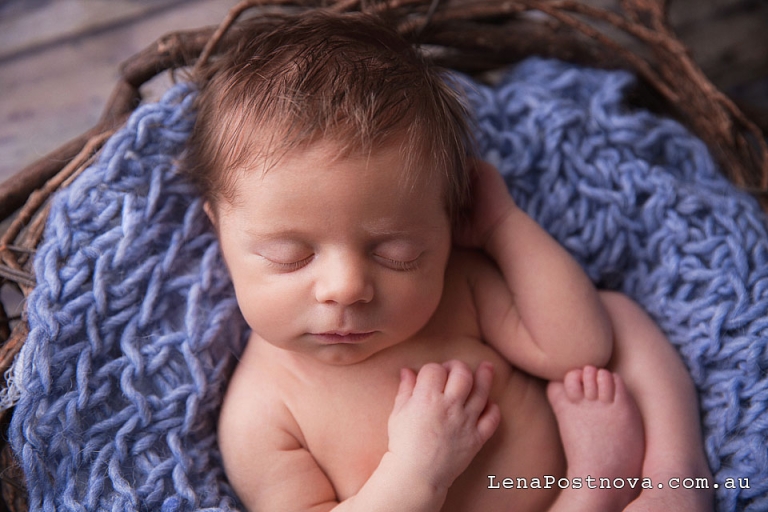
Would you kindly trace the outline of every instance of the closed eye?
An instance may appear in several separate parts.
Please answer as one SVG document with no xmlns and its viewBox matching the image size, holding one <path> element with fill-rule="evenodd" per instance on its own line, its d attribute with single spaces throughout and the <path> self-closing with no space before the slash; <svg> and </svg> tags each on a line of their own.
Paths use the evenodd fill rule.
<svg viewBox="0 0 768 512">
<path fill-rule="evenodd" d="M 262 257 L 268 264 L 270 266 L 282 272 L 293 272 L 298 270 L 302 268 L 308 264 L 313 258 L 314 254 L 303 259 L 295 261 L 289 262 L 284 262 L 272 260 L 263 256 Z"/>
<path fill-rule="evenodd" d="M 418 268 L 419 262 L 419 257 L 411 260 L 405 261 L 398 260 L 389 258 L 379 255 L 375 255 L 376 259 L 385 266 L 394 270 L 399 271 L 409 271 L 414 270 Z"/>
</svg>

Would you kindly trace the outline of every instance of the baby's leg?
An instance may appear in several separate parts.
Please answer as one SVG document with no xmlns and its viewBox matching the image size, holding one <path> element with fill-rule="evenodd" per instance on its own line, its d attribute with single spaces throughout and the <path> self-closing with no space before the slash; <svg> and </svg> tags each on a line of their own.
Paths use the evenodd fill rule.
<svg viewBox="0 0 768 512">
<path fill-rule="evenodd" d="M 592 366 L 568 372 L 562 382 L 552 382 L 548 385 L 547 394 L 557 419 L 568 467 L 566 475 L 571 484 L 561 494 L 548 512 L 565 511 L 613 512 L 621 510 L 638 495 L 639 491 L 637 484 L 643 461 L 643 440 L 642 419 L 636 404 L 625 387 L 621 377 L 604 369 L 599 370 Z M 621 485 L 634 477 L 635 485 Z M 608 488 L 604 488 L 603 478 L 607 479 Z"/>
<path fill-rule="evenodd" d="M 687 370 L 675 350 L 650 317 L 635 303 L 623 295 L 614 293 L 602 293 L 601 296 L 612 320 L 615 339 L 614 355 L 609 365 L 611 370 L 620 374 L 639 407 L 645 435 L 645 453 L 642 469 L 642 477 L 651 479 L 653 489 L 644 489 L 638 498 L 629 505 L 626 510 L 636 511 L 710 511 L 713 507 L 713 489 L 683 489 L 684 478 L 686 483 L 706 481 L 711 488 L 713 483 L 704 451 L 701 433 L 697 394 Z M 669 483 L 680 486 L 673 489 Z"/>
</svg>

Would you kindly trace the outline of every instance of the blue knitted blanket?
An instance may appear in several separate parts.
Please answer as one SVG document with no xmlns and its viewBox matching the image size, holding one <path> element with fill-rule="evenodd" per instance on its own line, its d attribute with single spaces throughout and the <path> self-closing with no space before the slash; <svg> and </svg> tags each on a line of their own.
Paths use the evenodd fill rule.
<svg viewBox="0 0 768 512">
<path fill-rule="evenodd" d="M 142 106 L 106 146 L 97 162 L 54 199 L 45 236 L 34 260 L 38 283 L 28 302 L 29 337 L 15 365 L 13 388 L 20 393 L 10 429 L 10 440 L 28 480 L 31 510 L 236 510 L 238 506 L 222 470 L 216 439 L 216 417 L 227 381 L 247 336 L 215 238 L 192 188 L 177 173 L 176 162 L 194 121 L 191 87 L 179 83 L 159 103 Z M 633 79 L 625 72 L 590 70 L 554 61 L 530 59 L 511 70 L 497 86 L 471 85 L 468 93 L 478 120 L 481 153 L 501 170 L 516 201 L 550 232 L 578 259 L 598 285 L 626 292 L 649 311 L 681 354 L 699 391 L 707 455 L 719 487 L 716 492 L 719 511 L 768 510 L 768 353 L 768 235 L 760 206 L 719 175 L 704 145 L 675 122 L 623 106 L 623 92 Z M 737 488 L 725 488 L 730 477 Z"/>
</svg>

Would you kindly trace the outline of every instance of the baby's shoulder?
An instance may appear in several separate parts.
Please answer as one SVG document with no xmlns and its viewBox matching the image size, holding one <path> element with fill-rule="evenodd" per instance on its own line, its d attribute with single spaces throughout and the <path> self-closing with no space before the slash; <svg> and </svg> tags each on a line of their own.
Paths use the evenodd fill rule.
<svg viewBox="0 0 768 512">
<path fill-rule="evenodd" d="M 255 426 L 285 428 L 293 430 L 295 422 L 284 400 L 280 389 L 279 380 L 260 354 L 254 354 L 249 343 L 229 382 L 219 418 L 220 428 L 231 433 L 236 433 L 241 431 L 252 432 Z"/>
<path fill-rule="evenodd" d="M 334 501 L 333 489 L 307 449 L 307 443 L 280 389 L 282 387 L 261 364 L 251 365 L 247 357 L 247 349 L 230 382 L 219 418 L 217 437 L 227 477 L 241 500 L 250 510 L 284 510 L 286 492 L 300 509 L 310 508 L 309 503 L 325 503 Z"/>
</svg>

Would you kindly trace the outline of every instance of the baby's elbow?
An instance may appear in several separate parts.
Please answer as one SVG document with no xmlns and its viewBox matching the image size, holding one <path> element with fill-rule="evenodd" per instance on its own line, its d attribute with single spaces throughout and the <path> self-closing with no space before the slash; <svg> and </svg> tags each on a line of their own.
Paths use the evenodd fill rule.
<svg viewBox="0 0 768 512">
<path fill-rule="evenodd" d="M 549 366 L 552 371 L 547 380 L 562 380 L 566 373 L 572 370 L 589 366 L 600 368 L 607 367 L 613 355 L 614 346 L 612 329 L 609 324 L 606 329 L 592 330 L 590 334 L 573 339 L 572 350 L 551 362 Z"/>
<path fill-rule="evenodd" d="M 585 352 L 589 360 L 582 366 L 591 365 L 600 368 L 606 367 L 609 363 L 613 355 L 614 345 L 614 335 L 611 323 L 606 312 L 604 321 L 594 329 L 592 334 L 586 344 L 590 348 Z"/>
<path fill-rule="evenodd" d="M 592 366 L 598 368 L 606 368 L 611 358 L 611 351 L 600 351 L 594 350 L 589 353 L 584 352 L 577 358 L 573 358 L 568 361 L 561 361 L 549 365 L 547 370 L 541 376 L 547 380 L 556 381 L 562 381 L 567 373 L 576 369 L 582 369 L 588 366 Z"/>
<path fill-rule="evenodd" d="M 605 336 L 601 337 L 599 342 L 595 343 L 594 352 L 592 355 L 593 362 L 587 363 L 599 368 L 603 368 L 608 365 L 613 355 L 614 344 L 613 342 L 612 331 L 609 336 Z"/>
<path fill-rule="evenodd" d="M 615 345 L 613 324 L 608 310 L 605 306 L 602 292 L 590 310 L 581 316 L 581 321 L 574 322 L 564 331 L 568 337 L 566 341 L 568 349 L 560 354 L 559 364 L 559 371 L 564 374 L 575 368 L 582 368 L 586 366 L 593 366 L 599 368 L 605 368 L 612 359 Z"/>
<path fill-rule="evenodd" d="M 599 301 L 601 314 L 598 319 L 596 327 L 594 329 L 594 339 L 593 343 L 594 349 L 594 361 L 593 365 L 599 368 L 607 366 L 613 357 L 615 345 L 615 335 L 612 317 L 606 304 L 606 300 L 611 300 L 606 296 L 610 294 L 603 292 L 599 292 Z"/>
<path fill-rule="evenodd" d="M 606 305 L 603 294 L 599 293 L 590 312 L 584 315 L 581 322 L 571 326 L 571 350 L 571 363 L 578 361 L 578 367 L 590 365 L 600 368 L 606 367 L 613 356 L 614 344 L 614 331 L 612 321 Z"/>
</svg>

